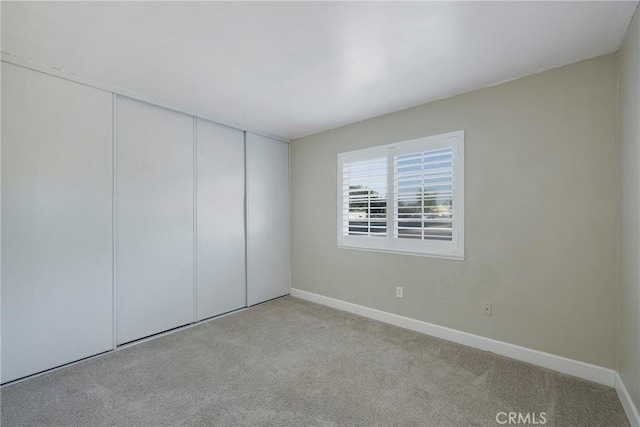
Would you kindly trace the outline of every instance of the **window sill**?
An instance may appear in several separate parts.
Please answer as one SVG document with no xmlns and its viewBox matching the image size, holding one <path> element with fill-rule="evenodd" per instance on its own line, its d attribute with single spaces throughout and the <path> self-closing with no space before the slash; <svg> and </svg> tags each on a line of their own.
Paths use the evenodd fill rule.
<svg viewBox="0 0 640 427">
<path fill-rule="evenodd" d="M 336 245 L 340 249 L 353 250 L 371 252 L 387 253 L 401 255 L 405 255 L 425 257 L 442 259 L 457 260 L 461 261 L 465 259 L 465 254 L 428 253 L 384 248 L 373 248 L 357 246 Z"/>
</svg>

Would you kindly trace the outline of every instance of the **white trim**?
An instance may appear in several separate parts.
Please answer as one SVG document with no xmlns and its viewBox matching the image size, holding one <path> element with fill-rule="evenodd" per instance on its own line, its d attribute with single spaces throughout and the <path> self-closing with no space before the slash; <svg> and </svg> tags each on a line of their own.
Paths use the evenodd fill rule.
<svg viewBox="0 0 640 427">
<path fill-rule="evenodd" d="M 466 226 L 465 219 L 465 133 L 463 129 L 462 131 L 455 132 L 458 136 L 458 143 L 455 149 L 455 156 L 457 159 L 458 165 L 454 170 L 456 175 L 455 180 L 458 193 L 462 195 L 455 199 L 454 213 L 455 219 L 459 225 L 454 230 L 457 234 L 457 254 L 464 259 L 465 249 L 465 230 Z"/>
<path fill-rule="evenodd" d="M 616 373 L 614 370 L 548 353 L 480 336 L 406 317 L 347 302 L 297 289 L 291 288 L 291 296 L 355 314 L 375 320 L 453 342 L 521 361 L 604 385 L 613 387 Z"/>
<path fill-rule="evenodd" d="M 626 414 L 629 421 L 632 427 L 640 427 L 640 413 L 638 409 L 635 405 L 628 392 L 625 385 L 620 376 L 618 372 L 615 375 L 615 387 L 617 394 Z"/>
<path fill-rule="evenodd" d="M 292 220 L 293 216 L 292 203 L 292 160 L 291 151 L 292 147 L 289 143 L 288 150 L 288 184 L 287 188 L 288 192 L 289 222 L 289 290 L 291 289 L 291 285 L 293 281 L 292 266 L 293 231 Z"/>
<path fill-rule="evenodd" d="M 379 248 L 363 246 L 351 246 L 338 244 L 337 247 L 339 249 L 352 250 L 370 252 L 385 253 L 401 255 L 419 256 L 423 257 L 443 259 L 456 260 L 464 260 L 466 255 L 449 254 L 445 253 L 441 254 L 438 254 L 434 252 L 426 253 L 390 248 Z"/>
<path fill-rule="evenodd" d="M 244 252 L 245 296 L 245 307 L 249 307 L 248 298 L 248 229 L 247 224 L 248 220 L 247 197 L 247 133 L 246 130 L 243 134 L 243 174 L 243 216 L 244 248 Z"/>
<path fill-rule="evenodd" d="M 112 339 L 112 349 L 117 349 L 117 279 L 116 281 L 117 266 L 116 262 L 117 258 L 116 248 L 117 226 L 116 217 L 117 219 L 117 208 L 116 204 L 117 194 L 117 136 L 117 95 L 112 92 Z"/>
<path fill-rule="evenodd" d="M 181 113 L 229 127 L 283 142 L 290 143 L 290 141 L 284 138 L 246 128 L 238 124 L 230 123 L 214 118 L 208 117 L 199 112 L 190 110 L 183 109 L 155 98 L 106 83 L 97 81 L 87 77 L 81 76 L 65 70 L 57 68 L 31 60 L 22 58 L 6 52 L 2 51 L 0 60 L 14 65 L 26 68 L 64 79 L 87 86 L 150 104 Z"/>
<path fill-rule="evenodd" d="M 198 166 L 197 161 L 198 155 L 197 124 L 198 118 L 194 116 L 193 118 L 193 273 L 193 322 L 198 322 L 198 301 L 197 297 L 198 293 L 198 269 L 197 265 L 198 253 L 198 201 L 197 182 Z"/>
</svg>

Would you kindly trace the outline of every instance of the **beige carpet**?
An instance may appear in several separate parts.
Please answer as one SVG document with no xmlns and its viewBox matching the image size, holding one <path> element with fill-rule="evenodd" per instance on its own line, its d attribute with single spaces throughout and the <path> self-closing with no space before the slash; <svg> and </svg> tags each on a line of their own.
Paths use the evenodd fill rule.
<svg viewBox="0 0 640 427">
<path fill-rule="evenodd" d="M 627 426 L 627 419 L 613 389 L 328 308 L 286 297 L 160 338 L 1 389 L 1 419 L 3 427 L 36 425 L 61 426 L 260 425 L 281 426 L 389 426 L 393 425 L 438 426 L 498 425 L 496 415 L 501 412 L 519 412 L 541 421 L 543 411 L 547 426 Z"/>
</svg>

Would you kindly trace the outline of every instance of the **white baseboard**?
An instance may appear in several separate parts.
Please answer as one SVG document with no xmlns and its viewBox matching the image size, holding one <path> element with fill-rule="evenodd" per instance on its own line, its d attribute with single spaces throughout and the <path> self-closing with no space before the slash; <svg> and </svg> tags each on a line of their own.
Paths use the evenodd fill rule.
<svg viewBox="0 0 640 427">
<path fill-rule="evenodd" d="M 386 323 L 467 346 L 490 352 L 559 372 L 608 386 L 614 387 L 616 373 L 614 370 L 591 364 L 496 340 L 417 320 L 351 303 L 301 290 L 292 288 L 291 296 L 334 308 Z"/>
<path fill-rule="evenodd" d="M 631 427 L 640 427 L 640 414 L 638 409 L 631 398 L 621 378 L 617 372 L 615 375 L 615 389 L 631 425 Z"/>
</svg>

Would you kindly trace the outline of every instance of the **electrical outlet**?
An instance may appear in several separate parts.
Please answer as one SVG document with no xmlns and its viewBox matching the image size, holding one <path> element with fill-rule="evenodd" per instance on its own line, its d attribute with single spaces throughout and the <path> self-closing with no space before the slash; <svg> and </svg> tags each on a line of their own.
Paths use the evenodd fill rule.
<svg viewBox="0 0 640 427">
<path fill-rule="evenodd" d="M 492 316 L 492 305 L 493 304 L 487 302 L 483 303 L 483 313 L 481 314 L 488 316 Z"/>
<path fill-rule="evenodd" d="M 403 298 L 403 287 L 396 287 L 396 297 L 401 298 Z"/>
</svg>

